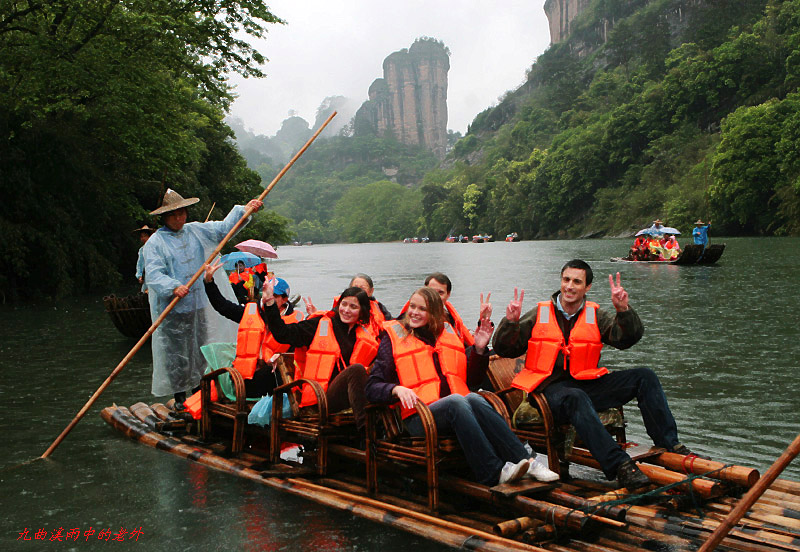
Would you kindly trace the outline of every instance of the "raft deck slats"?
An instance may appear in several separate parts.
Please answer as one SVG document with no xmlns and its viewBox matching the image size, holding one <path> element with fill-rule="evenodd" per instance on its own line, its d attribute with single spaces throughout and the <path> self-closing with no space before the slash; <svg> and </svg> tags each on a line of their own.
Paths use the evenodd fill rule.
<svg viewBox="0 0 800 552">
<path fill-rule="evenodd" d="M 302 470 L 278 463 L 270 468 L 277 476 L 261 477 L 266 461 L 262 455 L 246 451 L 232 458 L 218 456 L 230 447 L 225 442 L 204 443 L 196 436 L 185 434 L 170 436 L 152 429 L 174 420 L 169 410 L 159 403 L 150 407 L 140 403 L 130 408 L 112 406 L 103 410 L 102 417 L 111 425 L 131 438 L 155 448 L 333 507 L 457 548 L 491 551 L 627 552 L 667 545 L 677 550 L 694 550 L 703 543 L 737 503 L 737 497 L 725 496 L 704 500 L 695 493 L 694 502 L 677 496 L 662 504 L 640 505 L 618 504 L 593 506 L 591 498 L 613 491 L 613 485 L 601 480 L 577 479 L 556 488 L 545 485 L 531 496 L 498 493 L 487 487 L 444 473 L 439 477 L 443 498 L 438 515 L 426 514 L 424 493 L 400 497 L 402 486 L 386 472 L 381 472 L 388 481 L 383 495 L 367 496 L 364 478 L 353 466 L 364 466 L 365 452 L 339 443 L 331 444 L 330 451 L 334 464 L 349 471 L 312 481 L 298 475 Z M 800 551 L 800 483 L 779 479 L 721 543 L 725 549 L 743 552 Z M 742 489 L 733 483 L 698 478 L 692 483 L 701 482 L 715 492 Z M 455 506 L 462 502 L 464 495 L 492 507 L 485 509 L 458 511 Z M 686 476 L 660 466 L 641 464 L 646 473 L 670 472 L 669 480 Z M 674 460 L 663 453 L 646 461 Z M 735 479 L 750 481 L 747 467 Z M 407 470 L 404 475 L 415 477 L 414 470 Z M 685 506 L 685 511 L 674 510 L 673 506 Z"/>
</svg>

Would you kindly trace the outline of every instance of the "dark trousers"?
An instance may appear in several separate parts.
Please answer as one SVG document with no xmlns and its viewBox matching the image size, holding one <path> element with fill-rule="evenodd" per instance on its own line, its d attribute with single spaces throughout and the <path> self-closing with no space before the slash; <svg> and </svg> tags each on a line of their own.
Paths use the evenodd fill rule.
<svg viewBox="0 0 800 552">
<path fill-rule="evenodd" d="M 365 367 L 361 364 L 353 364 L 335 376 L 329 385 L 326 394 L 330 413 L 352 408 L 357 428 L 362 431 L 366 425 L 366 419 L 365 408 L 366 404 L 365 389 L 368 376 Z"/>
<path fill-rule="evenodd" d="M 523 445 L 505 421 L 483 397 L 476 393 L 470 393 L 466 396 L 452 394 L 432 402 L 429 406 L 440 435 L 455 434 L 477 481 L 485 485 L 496 485 L 505 462 L 518 462 L 529 457 Z M 405 425 L 411 436 L 424 436 L 424 431 L 419 416 L 415 414 L 405 419 Z"/>
<path fill-rule="evenodd" d="M 597 411 L 621 406 L 636 398 L 648 434 L 656 446 L 670 448 L 678 443 L 677 427 L 658 377 L 652 370 L 645 368 L 634 368 L 610 373 L 594 380 L 579 380 L 571 379 L 555 382 L 547 386 L 543 392 L 557 422 L 570 422 L 575 428 L 577 433 L 601 467 L 608 479 L 614 479 L 619 465 L 630 459 L 600 422 Z"/>
</svg>

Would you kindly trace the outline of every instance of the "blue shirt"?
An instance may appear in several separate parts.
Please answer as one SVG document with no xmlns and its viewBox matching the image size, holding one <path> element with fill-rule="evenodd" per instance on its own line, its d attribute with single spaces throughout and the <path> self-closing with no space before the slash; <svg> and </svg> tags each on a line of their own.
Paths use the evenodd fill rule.
<svg viewBox="0 0 800 552">
<path fill-rule="evenodd" d="M 693 229 L 693 235 L 694 243 L 706 247 L 708 243 L 708 229 L 710 228 L 710 224 L 703 226 L 698 226 Z"/>
</svg>

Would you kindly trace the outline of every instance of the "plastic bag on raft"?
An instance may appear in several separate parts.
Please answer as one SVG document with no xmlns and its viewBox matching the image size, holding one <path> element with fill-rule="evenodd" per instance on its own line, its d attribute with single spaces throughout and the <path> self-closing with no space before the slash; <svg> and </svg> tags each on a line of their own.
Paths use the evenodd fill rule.
<svg viewBox="0 0 800 552">
<path fill-rule="evenodd" d="M 266 395 L 259 400 L 252 408 L 248 416 L 248 423 L 263 427 L 270 424 L 272 413 L 272 409 L 273 395 Z M 292 410 L 288 400 L 284 398 L 282 405 L 282 417 L 287 419 L 292 417 Z"/>
<path fill-rule="evenodd" d="M 291 443 L 282 443 L 281 446 L 280 458 L 285 461 L 303 463 L 303 453 L 304 451 L 302 445 Z"/>
<path fill-rule="evenodd" d="M 225 367 L 231 366 L 235 357 L 236 347 L 235 343 L 222 342 L 220 343 L 211 343 L 201 346 L 200 350 L 204 357 L 208 365 L 206 373 Z M 235 401 L 236 397 L 233 383 L 228 374 L 224 374 L 219 377 L 220 386 L 224 395 L 231 401 Z"/>
</svg>

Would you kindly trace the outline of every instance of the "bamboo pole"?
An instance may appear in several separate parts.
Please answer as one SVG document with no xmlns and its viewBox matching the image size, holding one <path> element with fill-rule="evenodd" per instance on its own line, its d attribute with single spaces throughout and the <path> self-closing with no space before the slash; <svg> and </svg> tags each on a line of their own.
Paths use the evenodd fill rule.
<svg viewBox="0 0 800 552">
<path fill-rule="evenodd" d="M 740 486 L 748 488 L 752 487 L 759 479 L 759 471 L 754 469 L 735 465 L 727 466 L 723 463 L 696 457 L 691 457 L 673 453 L 665 452 L 644 461 L 656 464 L 674 471 L 702 475 L 712 478 L 733 483 Z"/>
<path fill-rule="evenodd" d="M 42 455 L 41 458 L 47 458 L 84 416 L 94 403 L 127 364 L 146 342 L 182 297 L 175 296 L 157 319 L 116 367 L 85 404 L 73 419 Z M 306 150 L 333 118 L 338 113 L 334 111 L 309 139 L 305 144 L 276 176 L 260 195 L 257 199 L 261 201 L 266 197 L 277 183 Z M 225 245 L 239 230 L 247 219 L 255 212 L 251 207 L 247 207 L 244 214 L 218 245 L 206 260 L 205 264 L 211 263 Z M 185 286 L 190 289 L 204 271 L 202 265 Z"/>
<path fill-rule="evenodd" d="M 731 512 L 728 516 L 714 531 L 698 552 L 707 552 L 714 550 L 728 533 L 788 465 L 800 452 L 800 433 L 784 452 L 758 481 L 744 496 L 741 501 Z"/>
<path fill-rule="evenodd" d="M 493 531 L 496 535 L 508 538 L 512 537 L 521 532 L 536 528 L 545 524 L 545 522 L 541 520 L 525 516 L 501 522 L 493 526 Z"/>
<path fill-rule="evenodd" d="M 214 202 L 206 217 L 204 222 L 208 222 L 209 219 L 214 208 L 216 204 L 216 202 Z"/>
<path fill-rule="evenodd" d="M 646 476 L 659 485 L 668 485 L 682 481 L 686 479 L 684 475 L 656 466 L 639 463 L 638 466 Z M 725 492 L 722 486 L 719 482 L 696 478 L 690 481 L 684 486 L 678 487 L 688 490 L 690 484 L 694 492 L 703 498 L 708 499 L 720 496 Z"/>
</svg>

